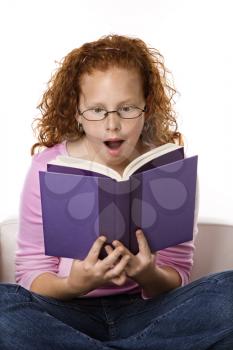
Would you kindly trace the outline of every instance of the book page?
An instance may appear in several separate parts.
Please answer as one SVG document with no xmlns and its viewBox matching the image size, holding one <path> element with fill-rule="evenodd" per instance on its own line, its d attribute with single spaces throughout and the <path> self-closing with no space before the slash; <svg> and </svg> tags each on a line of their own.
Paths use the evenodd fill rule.
<svg viewBox="0 0 233 350">
<path fill-rule="evenodd" d="M 134 172 L 145 164 L 152 160 L 157 158 L 167 153 L 172 151 L 184 147 L 171 143 L 167 143 L 167 144 L 157 147 L 141 155 L 132 161 L 124 170 L 122 178 L 125 180 L 129 179 L 129 178 Z"/>
<path fill-rule="evenodd" d="M 49 164 L 53 164 L 57 165 L 64 166 L 92 171 L 97 173 L 102 174 L 118 181 L 124 181 L 128 180 L 133 173 L 138 169 L 148 162 L 174 150 L 178 149 L 183 147 L 172 143 L 167 143 L 167 144 L 157 147 L 143 154 L 136 158 L 130 163 L 128 165 L 125 169 L 122 176 L 118 172 L 111 168 L 99 163 L 80 158 L 73 157 L 69 156 L 64 156 L 60 155 L 56 157 L 56 159 L 49 162 Z"/>
<path fill-rule="evenodd" d="M 99 173 L 105 175 L 114 179 L 118 181 L 122 181 L 122 178 L 120 174 L 111 168 L 110 168 L 99 163 L 83 159 L 69 156 L 65 156 L 59 155 L 53 160 L 48 163 L 51 164 L 63 166 L 87 170 Z"/>
</svg>

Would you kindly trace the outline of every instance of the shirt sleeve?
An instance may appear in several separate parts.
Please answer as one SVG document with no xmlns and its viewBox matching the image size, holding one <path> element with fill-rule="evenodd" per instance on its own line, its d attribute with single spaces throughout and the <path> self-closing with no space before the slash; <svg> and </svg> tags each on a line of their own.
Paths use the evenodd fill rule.
<svg viewBox="0 0 233 350">
<path fill-rule="evenodd" d="M 17 240 L 17 245 L 15 261 L 15 266 L 16 270 L 15 272 L 16 282 L 23 286 L 24 288 L 29 289 L 33 280 L 42 273 L 49 272 L 55 274 L 58 272 L 59 258 L 45 255 L 42 221 L 39 182 L 39 171 L 42 170 L 42 171 L 46 170 L 46 163 L 38 161 L 38 155 L 34 155 L 32 162 L 27 174 L 21 194 L 19 216 L 19 226 Z"/>
<path fill-rule="evenodd" d="M 198 221 L 199 199 L 199 181 L 197 177 L 196 195 L 195 202 L 194 222 L 193 229 L 193 240 L 191 241 L 185 242 L 176 246 L 164 249 L 157 252 L 157 256 L 155 260 L 156 265 L 160 267 L 168 266 L 176 270 L 179 274 L 181 278 L 181 287 L 189 283 L 190 276 L 193 263 L 193 258 L 195 247 L 194 243 L 198 232 L 198 227 L 197 223 Z M 150 299 L 150 298 L 142 287 L 141 291 L 141 295 L 143 299 Z"/>
</svg>

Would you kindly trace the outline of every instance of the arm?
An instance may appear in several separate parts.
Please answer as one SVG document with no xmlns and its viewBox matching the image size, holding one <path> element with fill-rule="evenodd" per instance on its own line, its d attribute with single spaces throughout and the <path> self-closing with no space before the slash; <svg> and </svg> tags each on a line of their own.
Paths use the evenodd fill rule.
<svg viewBox="0 0 233 350">
<path fill-rule="evenodd" d="M 176 257 L 173 252 L 170 257 L 170 261 L 168 258 L 168 263 L 160 261 L 160 266 L 157 262 L 158 253 L 152 254 L 142 230 L 138 230 L 136 233 L 139 248 L 139 252 L 134 256 L 121 242 L 115 241 L 112 243 L 114 247 L 123 247 L 125 254 L 129 255 L 130 259 L 125 269 L 126 275 L 131 278 L 142 287 L 142 297 L 145 299 L 151 298 L 168 291 L 178 287 L 182 285 L 182 280 L 181 276 L 183 272 L 182 266 L 183 262 L 179 265 L 179 258 L 176 262 Z M 111 251 L 111 247 L 109 246 L 104 247 L 109 254 Z M 177 249 L 177 247 L 173 247 L 169 249 Z M 185 266 L 184 271 L 187 270 Z"/>
<path fill-rule="evenodd" d="M 126 267 L 126 272 L 127 276 L 131 278 L 141 286 L 142 290 L 142 295 L 145 299 L 154 297 L 164 292 L 166 292 L 177 287 L 181 285 L 182 281 L 179 273 L 172 267 L 166 266 L 159 267 L 156 262 L 156 258 L 157 254 L 152 254 L 142 230 L 137 230 L 136 233 L 139 249 L 138 255 L 134 255 L 131 253 L 123 246 L 125 251 L 130 257 L 129 262 Z M 116 248 L 123 245 L 118 241 L 114 241 L 113 244 Z M 110 248 L 105 247 L 109 250 L 107 251 L 110 252 Z"/>
<path fill-rule="evenodd" d="M 46 256 L 44 250 L 44 245 L 40 196 L 38 171 L 46 169 L 46 162 L 39 162 L 36 156 L 32 162 L 31 168 L 29 169 L 21 196 L 20 210 L 19 229 L 17 241 L 16 261 L 16 282 L 36 293 L 60 299 L 70 299 L 77 297 L 97 288 L 122 274 L 128 259 L 127 255 L 122 258 L 122 254 L 121 248 L 114 250 L 111 255 L 102 260 L 99 259 L 99 253 L 104 243 L 104 239 L 100 237 L 95 241 L 87 256 L 84 261 L 76 260 L 71 261 L 73 265 L 67 269 L 67 275 L 64 277 L 58 276 L 59 270 L 60 259 L 52 256 Z"/>
<path fill-rule="evenodd" d="M 199 195 L 197 187 L 196 203 L 194 219 L 193 237 L 194 237 L 192 241 L 186 242 L 178 245 L 174 247 L 170 247 L 160 251 L 156 254 L 156 258 L 154 258 L 153 267 L 147 271 L 147 273 L 140 275 L 138 282 L 142 288 L 142 298 L 147 299 L 164 292 L 171 290 L 180 286 L 183 286 L 188 283 L 193 263 L 194 243 L 198 231 L 197 224 L 198 213 L 199 203 Z"/>
<path fill-rule="evenodd" d="M 69 275 L 64 278 L 60 278 L 49 273 L 44 273 L 38 276 L 32 283 L 31 290 L 39 294 L 45 295 L 64 300 L 69 299 L 83 295 L 115 278 L 117 276 L 122 274 L 129 259 L 126 255 L 122 257 L 122 248 L 120 247 L 116 248 L 109 256 L 102 260 L 99 259 L 99 255 L 106 238 L 100 235 L 94 243 L 87 256 L 84 260 L 73 260 L 72 266 Z"/>
<path fill-rule="evenodd" d="M 82 291 L 76 290 L 76 292 L 72 294 L 72 290 L 68 287 L 67 280 L 67 278 L 62 278 L 48 272 L 47 273 L 45 272 L 36 277 L 32 282 L 30 289 L 31 291 L 35 293 L 52 297 L 63 300 L 70 299 L 82 295 Z"/>
<path fill-rule="evenodd" d="M 194 219 L 193 237 L 194 237 L 193 241 L 186 242 L 182 244 L 162 250 L 154 254 L 151 253 L 144 235 L 142 233 L 137 236 L 139 248 L 139 253 L 135 256 L 125 249 L 125 250 L 131 257 L 129 264 L 126 267 L 126 272 L 128 276 L 135 280 L 142 288 L 142 298 L 147 299 L 180 286 L 188 283 L 193 262 L 194 242 L 198 231 L 197 227 L 197 223 L 199 203 L 199 187 L 197 182 L 196 201 Z M 120 242 L 116 241 L 112 244 L 115 246 L 121 246 Z M 111 250 L 110 247 L 106 247 L 108 254 Z"/>
<path fill-rule="evenodd" d="M 138 282 L 142 288 L 143 293 L 142 296 L 146 299 L 154 297 L 160 294 L 176 288 L 180 286 L 182 282 L 180 275 L 174 268 L 167 266 L 161 267 L 155 266 L 149 270 L 140 277 L 136 277 Z"/>
<path fill-rule="evenodd" d="M 46 166 L 46 162 L 39 162 L 37 154 L 33 159 L 25 180 L 20 200 L 19 225 L 17 240 L 17 245 L 15 262 L 16 266 L 16 282 L 23 286 L 25 289 L 30 289 L 32 281 L 40 275 L 48 271 L 52 275 L 56 276 L 59 269 L 60 259 L 56 257 L 45 256 L 44 251 L 43 228 L 42 223 L 40 199 L 39 180 L 38 174 L 39 170 L 45 170 Z"/>
</svg>

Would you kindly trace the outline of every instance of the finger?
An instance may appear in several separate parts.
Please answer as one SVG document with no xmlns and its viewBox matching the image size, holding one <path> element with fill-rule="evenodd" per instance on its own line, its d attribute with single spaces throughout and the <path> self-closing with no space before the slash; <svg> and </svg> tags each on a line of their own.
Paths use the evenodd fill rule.
<svg viewBox="0 0 233 350">
<path fill-rule="evenodd" d="M 115 247 L 121 247 L 123 250 L 123 254 L 126 255 L 132 256 L 133 254 L 119 241 L 116 240 L 112 242 L 112 245 Z"/>
<path fill-rule="evenodd" d="M 101 236 L 97 238 L 97 239 L 93 244 L 85 260 L 89 261 L 89 262 L 94 264 L 95 263 L 98 261 L 98 258 L 103 245 L 105 243 L 106 239 L 106 237 L 105 236 Z"/>
<path fill-rule="evenodd" d="M 147 255 L 151 254 L 151 251 L 149 247 L 148 243 L 144 234 L 142 230 L 141 231 L 140 229 L 136 231 L 136 235 L 138 243 L 139 248 L 139 252 L 141 252 L 145 255 Z"/>
<path fill-rule="evenodd" d="M 105 246 L 105 249 L 108 255 L 110 255 L 111 254 L 113 250 L 111 246 L 107 245 L 109 246 Z M 111 266 L 109 264 L 109 266 L 111 269 L 114 265 Z"/>
<path fill-rule="evenodd" d="M 107 271 L 106 276 L 106 277 L 111 278 L 115 278 L 119 276 L 124 270 L 130 259 L 130 257 L 126 255 L 121 258 L 121 259 L 111 270 Z"/>
<path fill-rule="evenodd" d="M 125 272 L 123 271 L 120 275 L 111 279 L 110 281 L 119 286 L 121 286 L 126 282 L 127 278 L 127 276 Z"/>
<path fill-rule="evenodd" d="M 105 245 L 105 249 L 108 255 L 113 251 L 113 248 L 111 246 L 107 245 L 106 247 Z"/>
<path fill-rule="evenodd" d="M 102 263 L 106 269 L 113 268 L 111 267 L 117 263 L 115 262 L 118 262 L 120 258 L 123 254 L 124 250 L 122 247 L 118 247 L 114 249 L 113 249 L 111 253 L 105 258 L 102 261 Z"/>
</svg>

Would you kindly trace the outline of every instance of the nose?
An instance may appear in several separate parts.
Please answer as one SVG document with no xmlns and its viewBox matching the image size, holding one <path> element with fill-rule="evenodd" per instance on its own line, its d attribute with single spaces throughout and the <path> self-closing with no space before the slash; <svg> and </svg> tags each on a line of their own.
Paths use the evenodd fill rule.
<svg viewBox="0 0 233 350">
<path fill-rule="evenodd" d="M 110 111 L 112 112 L 108 112 L 107 118 L 105 118 L 106 131 L 107 130 L 120 130 L 121 128 L 121 119 L 120 117 L 116 111 Z"/>
</svg>

